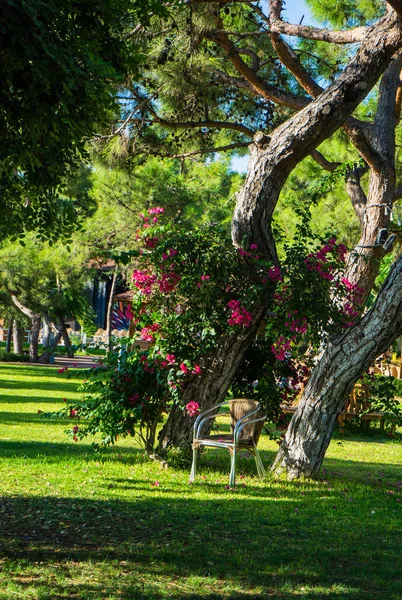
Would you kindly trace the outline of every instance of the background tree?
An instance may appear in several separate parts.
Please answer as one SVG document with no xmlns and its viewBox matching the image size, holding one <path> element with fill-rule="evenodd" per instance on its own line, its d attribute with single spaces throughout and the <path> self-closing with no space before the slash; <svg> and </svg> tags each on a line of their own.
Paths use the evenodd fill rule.
<svg viewBox="0 0 402 600">
<path fill-rule="evenodd" d="M 1 138 L 0 161 L 0 183 L 1 205 L 3 218 L 0 224 L 0 237 L 35 229 L 53 239 L 70 230 L 81 204 L 69 196 L 65 179 L 86 156 L 86 144 L 96 127 L 102 127 L 117 108 L 116 87 L 123 72 L 135 73 L 137 58 L 130 33 L 132 24 L 139 21 L 147 22 L 150 14 L 164 12 L 163 4 L 150 0 L 134 0 L 127 2 L 120 0 L 84 1 L 68 0 L 58 1 L 26 0 L 19 2 L 4 0 L 0 8 L 0 134 Z"/>
</svg>

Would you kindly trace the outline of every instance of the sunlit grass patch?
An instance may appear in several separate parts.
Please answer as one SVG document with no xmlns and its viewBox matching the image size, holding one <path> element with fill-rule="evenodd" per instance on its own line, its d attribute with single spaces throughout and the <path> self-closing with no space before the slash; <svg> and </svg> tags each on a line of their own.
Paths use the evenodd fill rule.
<svg viewBox="0 0 402 600">
<path fill-rule="evenodd" d="M 25 598 L 60 600 L 65 598 L 90 599 L 231 599 L 272 598 L 401 600 L 402 588 L 399 565 L 402 552 L 402 443 L 379 435 L 338 437 L 332 442 L 319 479 L 305 482 L 258 481 L 253 459 L 243 456 L 239 462 L 238 486 L 228 490 L 229 455 L 219 452 L 202 455 L 198 479 L 190 485 L 188 470 L 162 470 L 128 439 L 100 454 L 94 454 L 89 441 L 74 443 L 64 433 L 71 420 L 43 419 L 38 411 L 55 411 L 62 407 L 64 397 L 77 398 L 77 377 L 66 378 L 53 368 L 9 365 L 0 368 L 0 405 L 0 599 Z M 277 447 L 263 435 L 261 445 L 263 460 L 268 466 Z"/>
</svg>

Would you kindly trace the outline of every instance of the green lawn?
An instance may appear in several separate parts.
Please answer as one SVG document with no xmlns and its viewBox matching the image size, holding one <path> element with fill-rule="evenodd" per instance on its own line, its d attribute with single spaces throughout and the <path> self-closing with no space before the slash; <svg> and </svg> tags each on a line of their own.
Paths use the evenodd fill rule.
<svg viewBox="0 0 402 600">
<path fill-rule="evenodd" d="M 376 434 L 364 438 L 346 433 L 345 440 L 333 439 L 320 480 L 302 483 L 258 482 L 253 461 L 245 457 L 240 461 L 238 487 L 234 490 L 228 489 L 229 455 L 213 453 L 202 457 L 198 481 L 190 486 L 187 471 L 161 470 L 127 440 L 99 456 L 93 453 L 89 443 L 72 443 L 63 432 L 70 423 L 43 419 L 37 412 L 60 409 L 64 398 L 75 398 L 77 381 L 58 374 L 55 368 L 9 365 L 0 367 L 0 600 L 14 598 L 59 600 L 66 598 L 103 600 L 160 599 L 251 599 L 256 597 L 281 599 L 402 600 L 402 443 Z M 276 445 L 264 438 L 261 444 L 264 463 L 271 463 Z"/>
</svg>

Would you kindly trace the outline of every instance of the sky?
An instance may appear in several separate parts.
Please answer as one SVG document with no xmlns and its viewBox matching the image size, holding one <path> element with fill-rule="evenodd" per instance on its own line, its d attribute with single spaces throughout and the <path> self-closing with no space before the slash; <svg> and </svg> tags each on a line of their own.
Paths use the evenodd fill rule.
<svg viewBox="0 0 402 600">
<path fill-rule="evenodd" d="M 299 23 L 304 14 L 303 24 L 308 25 L 314 23 L 311 13 L 304 0 L 287 0 L 286 6 L 283 15 L 287 21 L 297 24 Z M 242 157 L 234 157 L 232 160 L 231 165 L 233 169 L 242 173 L 246 173 L 248 160 L 247 155 Z"/>
</svg>

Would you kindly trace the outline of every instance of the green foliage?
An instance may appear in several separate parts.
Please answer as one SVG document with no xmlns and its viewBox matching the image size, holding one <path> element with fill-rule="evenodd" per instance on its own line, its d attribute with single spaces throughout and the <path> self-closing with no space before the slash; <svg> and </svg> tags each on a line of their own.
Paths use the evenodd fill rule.
<svg viewBox="0 0 402 600">
<path fill-rule="evenodd" d="M 29 362 L 29 355 L 27 354 L 16 354 L 11 352 L 7 352 L 1 349 L 0 350 L 0 361 L 3 362 Z"/>
<path fill-rule="evenodd" d="M 384 413 L 384 420 L 390 435 L 394 434 L 397 428 L 402 426 L 402 408 L 400 400 L 396 397 L 400 389 L 400 382 L 395 377 L 376 374 L 374 375 L 366 375 L 364 381 L 369 386 L 370 392 L 370 400 L 371 408 L 366 412 L 380 412 Z"/>
<path fill-rule="evenodd" d="M 358 291 L 341 277 L 346 248 L 333 238 L 326 241 L 310 239 L 301 234 L 295 242 L 285 246 L 286 257 L 281 270 L 260 258 L 255 243 L 248 249 L 234 249 L 225 231 L 215 226 L 194 227 L 190 232 L 179 223 L 159 224 L 159 217 L 164 208 L 156 207 L 142 215 L 142 226 L 138 234 L 143 246 L 138 256 L 133 275 L 134 297 L 128 313 L 137 329 L 135 336 L 149 343 L 149 349 L 141 351 L 132 341 L 126 341 L 105 359 L 102 369 L 97 370 L 83 387 L 85 394 L 82 403 L 67 404 L 65 411 L 86 419 L 84 426 L 76 426 L 71 433 L 78 438 L 95 433 L 101 435 L 101 444 L 114 443 L 119 436 L 138 434 L 148 450 L 152 449 L 157 424 L 162 412 L 169 409 L 172 404 L 180 404 L 187 384 L 203 374 L 215 356 L 219 341 L 251 325 L 254 311 L 263 294 L 271 294 L 273 318 L 268 318 L 265 329 L 251 347 L 232 385 L 232 393 L 260 400 L 273 420 L 279 419 L 280 403 L 292 400 L 308 373 L 306 352 L 307 344 L 313 349 L 322 344 L 323 337 L 350 325 L 356 316 L 352 304 Z M 182 407 L 191 417 L 198 411 L 198 404 L 193 401 Z"/>
<path fill-rule="evenodd" d="M 122 33 L 138 19 L 148 19 L 148 10 L 160 12 L 164 10 L 160 3 L 150 0 L 136 1 L 110 0 L 78 2 L 74 0 L 24 0 L 20 2 L 5 0 L 0 5 L 0 43 L 2 60 L 0 66 L 0 128 L 2 141 L 0 151 L 0 188 L 3 218 L 0 230 L 2 237 L 25 230 L 35 229 L 52 239 L 63 233 L 70 232 L 76 217 L 76 208 L 69 197 L 63 197 L 68 191 L 66 177 L 75 170 L 86 155 L 86 144 L 97 126 L 101 129 L 116 111 L 116 85 L 122 81 L 122 72 L 135 69 L 137 55 L 130 37 L 125 38 Z"/>
</svg>

